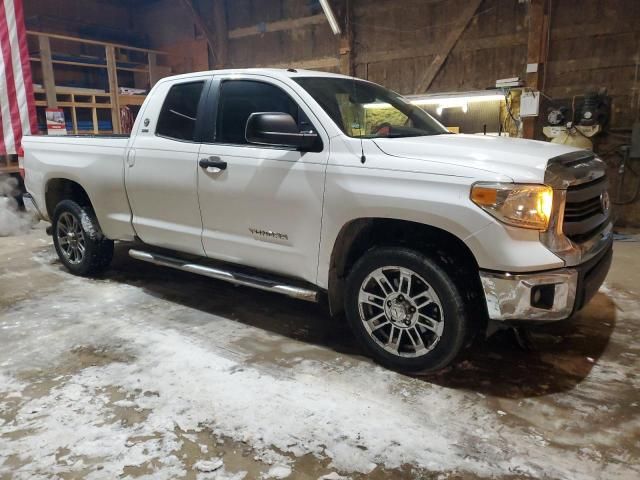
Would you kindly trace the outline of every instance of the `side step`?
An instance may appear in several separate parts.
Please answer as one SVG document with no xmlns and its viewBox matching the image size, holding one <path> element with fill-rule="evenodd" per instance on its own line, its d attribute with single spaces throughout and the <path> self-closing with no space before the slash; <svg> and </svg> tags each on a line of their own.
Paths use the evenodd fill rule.
<svg viewBox="0 0 640 480">
<path fill-rule="evenodd" d="M 284 282 L 264 277 L 207 266 L 176 258 L 149 252 L 132 249 L 128 252 L 132 258 L 155 264 L 205 276 L 238 285 L 250 287 L 270 292 L 279 293 L 297 299 L 313 302 L 318 302 L 318 292 L 314 290 L 297 286 L 284 284 Z"/>
</svg>

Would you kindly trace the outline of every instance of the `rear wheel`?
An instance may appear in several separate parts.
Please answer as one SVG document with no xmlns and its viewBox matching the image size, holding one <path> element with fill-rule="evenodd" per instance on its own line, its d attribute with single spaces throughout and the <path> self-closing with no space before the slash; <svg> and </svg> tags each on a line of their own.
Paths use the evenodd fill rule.
<svg viewBox="0 0 640 480">
<path fill-rule="evenodd" d="M 406 248 L 376 248 L 366 253 L 355 265 L 348 277 L 345 305 L 348 320 L 358 340 L 377 362 L 394 369 L 410 372 L 427 372 L 443 368 L 453 361 L 464 345 L 469 327 L 462 295 L 450 276 L 439 264 L 421 253 Z"/>
<path fill-rule="evenodd" d="M 59 258 L 68 270 L 77 275 L 86 276 L 94 275 L 102 272 L 109 266 L 113 257 L 114 243 L 103 235 L 93 211 L 90 207 L 82 206 L 71 200 L 64 200 L 58 204 L 54 212 L 52 230 L 54 245 Z"/>
</svg>

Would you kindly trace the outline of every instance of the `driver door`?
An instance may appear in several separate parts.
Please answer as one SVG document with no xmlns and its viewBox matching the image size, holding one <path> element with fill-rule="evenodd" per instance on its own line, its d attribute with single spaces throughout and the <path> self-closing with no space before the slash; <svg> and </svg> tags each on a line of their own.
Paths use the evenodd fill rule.
<svg viewBox="0 0 640 480">
<path fill-rule="evenodd" d="M 254 75 L 240 76 L 217 76 L 211 88 L 214 108 L 209 142 L 202 145 L 199 160 L 212 162 L 224 168 L 200 168 L 198 172 L 198 191 L 203 228 L 202 241 L 207 256 L 218 259 L 268 270 L 314 282 L 316 278 L 322 214 L 325 174 L 329 149 L 328 135 L 322 130 L 315 129 L 320 124 L 290 86 L 271 78 Z M 247 144 L 245 130 L 248 117 L 254 112 L 284 112 L 293 115 L 301 130 L 317 130 L 324 144 L 320 152 L 301 152 L 291 148 Z"/>
</svg>

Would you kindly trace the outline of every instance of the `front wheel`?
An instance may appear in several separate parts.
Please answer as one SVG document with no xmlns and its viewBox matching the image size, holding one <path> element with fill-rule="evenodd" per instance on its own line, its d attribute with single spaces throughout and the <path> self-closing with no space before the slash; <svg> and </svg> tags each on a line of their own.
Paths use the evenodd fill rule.
<svg viewBox="0 0 640 480">
<path fill-rule="evenodd" d="M 103 235 L 94 213 L 90 207 L 82 206 L 71 200 L 63 200 L 57 206 L 54 212 L 52 232 L 55 249 L 61 261 L 69 271 L 77 275 L 84 276 L 94 275 L 100 273 L 108 267 L 112 260 L 114 251 L 114 243 Z"/>
<path fill-rule="evenodd" d="M 357 339 L 378 363 L 397 370 L 409 372 L 428 372 L 443 368 L 453 361 L 464 345 L 469 326 L 462 295 L 450 276 L 437 262 L 418 252 L 403 248 L 386 247 L 373 249 L 365 254 L 354 266 L 348 277 L 345 307 L 348 320 Z"/>
</svg>

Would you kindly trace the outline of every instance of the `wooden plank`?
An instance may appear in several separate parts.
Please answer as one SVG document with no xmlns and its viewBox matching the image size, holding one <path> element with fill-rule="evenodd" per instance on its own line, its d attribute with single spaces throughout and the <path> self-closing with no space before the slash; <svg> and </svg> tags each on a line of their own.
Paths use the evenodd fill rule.
<svg viewBox="0 0 640 480">
<path fill-rule="evenodd" d="M 143 104 L 146 97 L 145 95 L 119 95 L 119 104 L 122 105 L 141 105 Z"/>
<path fill-rule="evenodd" d="M 566 60 L 547 62 L 547 71 L 556 74 L 604 69 L 608 69 L 624 67 L 635 66 L 635 59 L 630 57 L 623 58 L 601 57 L 600 56 L 577 59 Z"/>
<path fill-rule="evenodd" d="M 556 28 L 552 28 L 550 36 L 551 40 L 564 40 L 576 38 L 591 37 L 611 35 L 636 34 L 637 30 L 634 25 L 629 23 L 620 17 L 616 17 L 616 23 L 607 23 L 603 18 L 603 23 L 587 24 L 566 25 Z"/>
<path fill-rule="evenodd" d="M 326 68 L 335 68 L 340 66 L 340 59 L 336 57 L 321 57 L 305 60 L 294 60 L 286 62 L 258 65 L 252 66 L 259 68 L 294 68 L 303 69 Z"/>
<path fill-rule="evenodd" d="M 431 63 L 417 82 L 416 92 L 421 93 L 427 91 L 433 82 L 448 56 L 471 21 L 474 17 L 475 13 L 483 0 L 469 0 L 463 8 L 460 14 L 460 22 L 456 26 L 452 26 L 450 31 L 444 41 L 440 44 L 441 48 L 432 60 Z"/>
<path fill-rule="evenodd" d="M 0 173 L 17 173 L 19 172 L 19 168 L 17 164 L 16 165 L 2 166 L 0 166 Z"/>
<path fill-rule="evenodd" d="M 97 113 L 97 109 L 93 107 L 92 112 L 92 117 L 93 133 L 98 135 L 99 131 L 99 126 Z"/>
<path fill-rule="evenodd" d="M 356 64 L 369 63 L 374 63 L 387 61 L 411 59 L 430 56 L 435 54 L 441 49 L 438 43 L 430 43 L 417 47 L 388 50 L 373 50 L 361 53 L 357 51 L 356 58 Z M 460 40 L 451 51 L 455 53 L 472 52 L 480 50 L 513 47 L 527 45 L 527 38 L 525 34 L 521 33 L 517 33 L 481 38 L 477 38 L 466 40 Z"/>
<path fill-rule="evenodd" d="M 193 21 L 198 28 L 204 35 L 216 63 L 217 63 L 217 56 L 218 48 L 215 35 L 214 34 L 206 23 L 192 0 L 182 0 L 182 3 L 191 15 Z"/>
<path fill-rule="evenodd" d="M 253 26 L 234 29 L 228 32 L 228 39 L 235 39 L 252 36 L 260 35 L 264 33 L 298 29 L 306 26 L 324 24 L 326 23 L 326 18 L 324 14 L 320 14 L 292 19 L 281 20 Z"/>
<path fill-rule="evenodd" d="M 108 67 L 105 65 L 85 62 L 81 62 L 62 60 L 57 60 L 53 59 L 51 64 L 57 64 L 71 66 L 77 66 L 85 68 L 94 68 L 105 69 Z M 127 67 L 117 66 L 117 70 L 136 72 L 143 73 L 147 73 L 147 69 L 139 67 Z M 37 57 L 30 57 L 30 61 L 41 62 L 41 59 Z"/>
<path fill-rule="evenodd" d="M 111 101 L 111 114 L 113 130 L 117 134 L 121 133 L 120 118 L 119 92 L 115 53 L 115 48 L 108 44 L 105 48 L 106 55 L 109 90 Z"/>
<path fill-rule="evenodd" d="M 102 46 L 111 46 L 119 49 L 123 49 L 132 51 L 151 52 L 161 55 L 167 55 L 167 53 L 162 51 L 130 46 L 116 43 L 104 42 L 76 37 L 30 30 L 26 30 L 28 35 L 37 36 L 43 36 L 48 38 L 81 43 Z"/>
<path fill-rule="evenodd" d="M 216 38 L 217 51 L 215 57 L 216 61 L 215 68 L 224 68 L 228 63 L 228 29 L 226 15 L 226 9 L 224 0 L 213 0 L 213 13 L 214 27 Z"/>
<path fill-rule="evenodd" d="M 40 53 L 44 89 L 46 96 L 47 104 L 49 108 L 57 108 L 57 99 L 55 85 L 55 80 L 53 68 L 50 42 L 48 37 L 40 35 L 38 38 Z"/>
<path fill-rule="evenodd" d="M 527 54 L 527 64 L 536 64 L 538 67 L 536 72 L 531 72 L 526 75 L 526 86 L 531 89 L 539 91 L 542 87 L 544 66 L 544 60 L 546 49 L 545 8 L 546 0 L 530 0 L 529 9 L 529 24 Z M 526 117 L 523 121 L 523 138 L 530 139 L 534 139 L 536 131 L 537 117 Z"/>
</svg>

